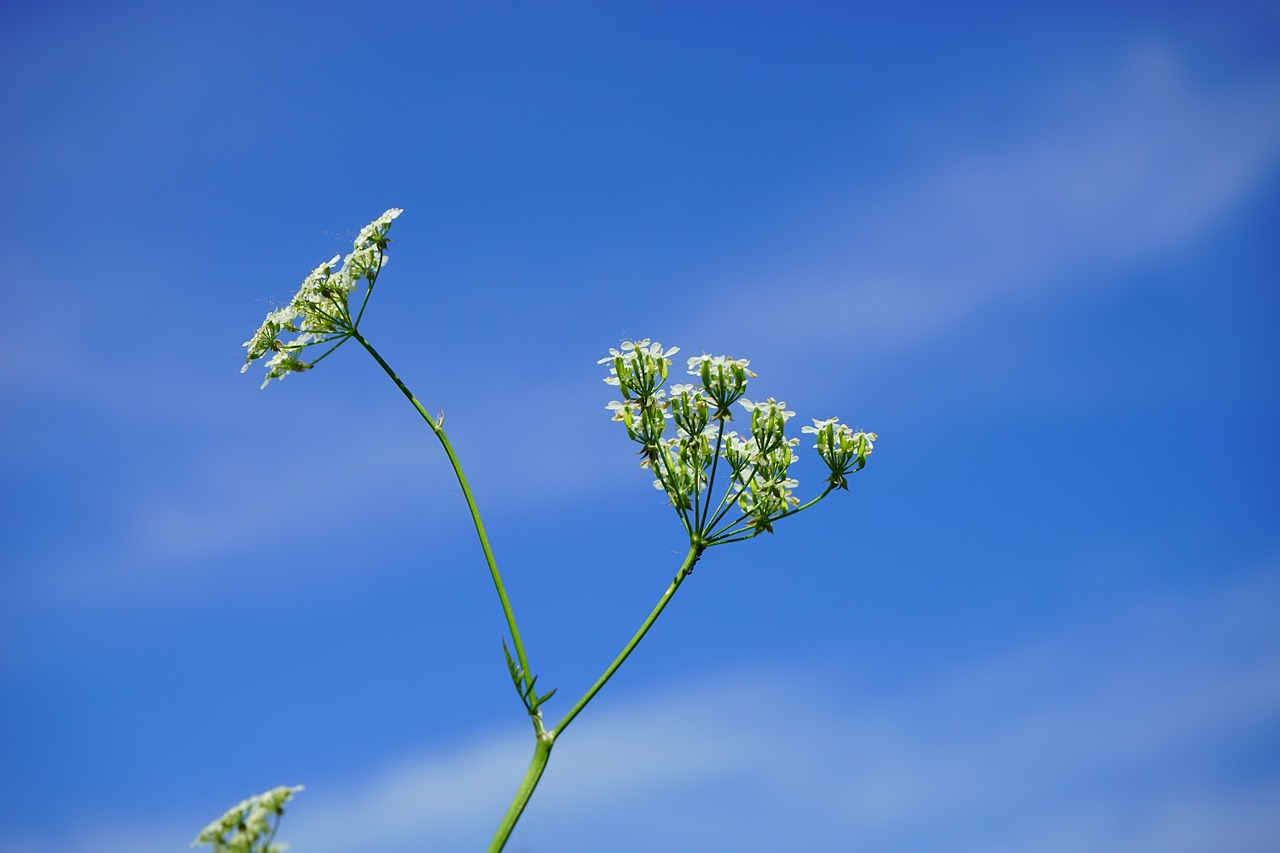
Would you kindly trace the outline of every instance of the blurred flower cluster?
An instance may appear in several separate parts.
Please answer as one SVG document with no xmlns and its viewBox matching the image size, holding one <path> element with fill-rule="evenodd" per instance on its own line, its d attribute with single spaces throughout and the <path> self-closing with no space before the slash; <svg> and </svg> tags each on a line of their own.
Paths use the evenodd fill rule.
<svg viewBox="0 0 1280 853">
<path fill-rule="evenodd" d="M 388 210 L 360 231 L 353 244 L 353 251 L 340 261 L 337 255 L 311 272 L 288 304 L 269 313 L 255 334 L 242 345 L 248 350 L 241 372 L 245 372 L 252 362 L 270 353 L 263 388 L 273 379 L 280 379 L 291 373 L 307 370 L 353 334 L 380 271 L 387 261 L 386 250 L 391 240 L 387 237 L 392 221 L 404 211 L 394 208 Z M 362 304 L 353 316 L 349 304 L 350 296 L 362 279 L 368 284 Z M 299 355 L 305 348 L 325 344 L 334 344 L 329 350 L 310 362 L 303 360 Z M 287 343 L 279 340 L 283 333 L 297 334 L 295 338 Z"/>
<path fill-rule="evenodd" d="M 654 487 L 666 493 L 695 542 L 708 546 L 773 531 L 772 523 L 803 508 L 794 491 L 799 484 L 789 471 L 798 458 L 794 451 L 800 440 L 786 437 L 786 424 L 796 414 L 774 397 L 758 403 L 745 398 L 748 380 L 756 376 L 745 359 L 705 355 L 687 358 L 687 372 L 699 382 L 666 385 L 676 348 L 665 349 L 658 343 L 646 340 L 625 342 L 597 363 L 610 365 L 605 382 L 618 388 L 622 399 L 607 404 L 615 420 L 623 423 L 630 438 L 641 446 L 641 465 L 654 472 Z M 848 489 L 847 477 L 864 466 L 877 435 L 857 432 L 831 417 L 801 431 L 816 433 L 818 454 L 830 471 L 827 489 L 806 507 L 836 488 Z M 747 436 L 726 429 L 734 402 L 750 413 L 751 425 Z M 729 483 L 717 504 L 711 503 L 716 475 L 722 460 L 729 473 Z M 729 518 L 735 506 L 739 515 Z"/>
<path fill-rule="evenodd" d="M 214 853 L 282 853 L 288 845 L 273 843 L 280 819 L 284 812 L 284 806 L 303 786 L 282 786 L 244 800 L 229 810 L 218 820 L 208 825 L 197 837 L 191 846 L 207 845 L 212 847 Z"/>
</svg>

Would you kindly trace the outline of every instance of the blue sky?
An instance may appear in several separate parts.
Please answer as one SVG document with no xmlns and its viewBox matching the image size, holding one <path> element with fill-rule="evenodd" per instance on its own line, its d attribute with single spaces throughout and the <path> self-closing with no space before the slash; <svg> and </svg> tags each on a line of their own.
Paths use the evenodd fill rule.
<svg viewBox="0 0 1280 853">
<path fill-rule="evenodd" d="M 589 686 L 663 591 L 683 552 L 682 531 L 603 408 L 611 396 L 596 360 L 627 337 L 752 359 L 754 397 L 778 396 L 806 419 L 832 415 L 881 435 L 869 467 L 841 494 L 757 540 L 711 551 L 636 656 L 560 742 L 510 851 L 1269 851 L 1280 837 L 1280 529 L 1276 222 L 1280 209 L 1280 16 L 1267 3 L 994 5 L 714 4 L 222 5 L 66 3 L 1 12 L 5 288 L 17 321 L 0 341 L 4 559 L 0 583 L 0 852 L 148 853 L 178 849 L 232 802 L 278 784 L 307 784 L 281 834 L 301 853 L 476 849 L 486 842 L 527 763 L 531 738 L 501 661 L 502 620 L 455 485 L 431 436 L 366 355 L 346 348 L 313 372 L 260 391 L 258 370 L 240 376 L 241 345 L 265 314 L 384 208 L 402 206 L 390 262 L 362 327 L 430 409 L 442 409 L 488 524 L 541 684 L 559 687 L 553 717 Z M 823 474 L 805 458 L 800 491 L 815 490 Z"/>
</svg>

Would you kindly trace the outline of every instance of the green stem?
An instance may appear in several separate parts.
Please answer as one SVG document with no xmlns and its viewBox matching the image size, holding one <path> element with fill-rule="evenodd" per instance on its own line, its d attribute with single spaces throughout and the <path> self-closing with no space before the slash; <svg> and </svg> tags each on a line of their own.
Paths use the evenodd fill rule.
<svg viewBox="0 0 1280 853">
<path fill-rule="evenodd" d="M 275 814 L 275 820 L 271 830 L 262 848 L 263 850 L 268 851 L 272 850 L 272 845 L 278 831 L 282 817 L 282 811 Z"/>
<path fill-rule="evenodd" d="M 691 545 L 688 553 L 679 570 L 651 613 L 620 653 L 595 683 L 549 733 L 552 738 L 558 737 L 604 686 L 629 656 L 658 618 L 696 563 L 706 546 L 700 543 Z"/>
<path fill-rule="evenodd" d="M 697 515 L 697 526 L 699 534 L 705 535 L 710 532 L 711 526 L 707 521 L 710 511 L 710 504 L 721 452 L 724 423 L 724 419 L 718 419 L 717 437 L 710 474 L 708 480 L 706 492 L 706 502 L 704 507 L 699 502 L 699 511 Z"/>
<path fill-rule="evenodd" d="M 377 362 L 398 387 L 436 435 L 448 457 L 469 509 L 490 573 L 491 577 L 502 607 L 526 685 L 530 685 L 533 679 L 515 617 L 486 534 L 478 508 L 459 461 L 441 425 L 430 415 L 389 365 L 363 336 L 353 329 L 351 334 Z"/>
<path fill-rule="evenodd" d="M 555 728 L 549 731 L 540 731 L 532 760 L 524 778 L 488 849 L 490 853 L 501 853 L 509 837 L 539 782 L 556 739 L 604 686 L 625 661 L 650 629 L 698 560 L 705 548 L 703 544 L 693 544 L 675 577 L 653 610 L 620 653 L 595 683 L 574 706 Z"/>
<path fill-rule="evenodd" d="M 544 771 L 554 743 L 554 737 L 548 736 L 538 738 L 530 765 L 510 806 L 503 818 L 488 849 L 488 853 L 501 853 L 525 808 Z"/>
<path fill-rule="evenodd" d="M 741 513 L 735 520 L 709 535 L 707 542 L 707 546 L 727 544 L 754 537 L 754 532 L 750 534 L 736 538 L 723 538 L 727 537 L 735 537 L 739 534 L 744 533 L 748 528 L 733 529 L 738 524 L 750 517 L 747 513 Z M 828 483 L 823 492 L 806 503 L 770 517 L 771 523 L 796 514 L 814 505 L 826 497 L 835 488 Z M 720 520 L 721 516 L 717 516 L 716 523 Z"/>
</svg>

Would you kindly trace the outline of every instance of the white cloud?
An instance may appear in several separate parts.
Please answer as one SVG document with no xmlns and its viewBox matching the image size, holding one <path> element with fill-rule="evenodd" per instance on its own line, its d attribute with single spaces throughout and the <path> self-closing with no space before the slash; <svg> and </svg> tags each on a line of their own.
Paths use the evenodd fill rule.
<svg viewBox="0 0 1280 853">
<path fill-rule="evenodd" d="M 829 673 L 775 668 L 721 676 L 620 707 L 612 701 L 590 711 L 564 735 L 512 850 L 687 850 L 722 849 L 1030 850 L 1195 851 L 1215 837 L 1233 851 L 1269 850 L 1280 780 L 1226 775 L 1219 767 L 1268 731 L 1280 709 L 1280 633 L 1272 617 L 1280 597 L 1273 559 L 1258 578 L 1229 588 L 1153 599 L 1047 633 L 1032 644 L 905 689 L 858 677 L 856 664 L 840 676 L 847 686 L 837 687 Z M 450 754 L 421 754 L 341 793 L 315 784 L 289 818 L 287 834 L 303 852 L 472 848 L 491 831 L 527 760 L 531 741 L 522 732 L 481 739 Z"/>
<path fill-rule="evenodd" d="M 913 687 L 895 675 L 882 682 L 862 672 L 857 659 L 809 670 L 775 666 L 707 678 L 636 700 L 610 691 L 566 733 L 509 849 L 517 851 L 845 849 L 992 851 L 1106 850 L 1121 853 L 1189 853 L 1210 848 L 1260 852 L 1272 849 L 1280 781 L 1266 764 L 1235 773 L 1232 762 L 1255 751 L 1280 716 L 1280 629 L 1273 618 L 1280 601 L 1280 558 L 1270 558 L 1247 580 L 1086 611 L 1014 649 L 939 674 L 923 668 Z M 283 834 L 299 853 L 475 849 L 491 833 L 529 758 L 532 739 L 521 724 L 452 749 L 410 754 L 368 778 L 341 783 L 312 779 L 285 822 Z M 199 827 L 174 828 L 168 825 L 93 826 L 57 848 L 64 853 L 100 853 L 114 837 L 128 837 L 135 853 L 173 849 Z M 45 853 L 55 848 L 8 839 L 0 844 L 7 853 Z"/>
</svg>

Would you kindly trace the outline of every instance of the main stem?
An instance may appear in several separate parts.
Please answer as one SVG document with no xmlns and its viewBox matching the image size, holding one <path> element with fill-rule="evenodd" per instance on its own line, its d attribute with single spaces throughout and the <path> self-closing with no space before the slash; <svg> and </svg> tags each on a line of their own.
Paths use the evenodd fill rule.
<svg viewBox="0 0 1280 853">
<path fill-rule="evenodd" d="M 676 575 L 652 611 L 619 654 L 593 685 L 554 728 L 539 735 L 529 768 L 488 849 L 488 853 L 501 853 L 542 776 L 556 739 L 605 685 L 630 655 L 656 621 L 684 580 L 691 572 L 706 546 L 693 544 Z"/>
<path fill-rule="evenodd" d="M 489 570 L 495 589 L 499 598 L 526 685 L 530 685 L 533 679 L 515 617 L 486 534 L 478 508 L 459 461 L 440 423 L 432 417 L 388 364 L 365 338 L 353 329 L 351 334 L 377 362 L 402 392 L 429 426 L 440 442 L 450 462 L 469 509 Z"/>
<path fill-rule="evenodd" d="M 525 808 L 545 769 L 554 743 L 553 736 L 538 737 L 530 765 L 511 804 L 508 809 L 488 849 L 488 853 L 501 853 Z"/>
</svg>

